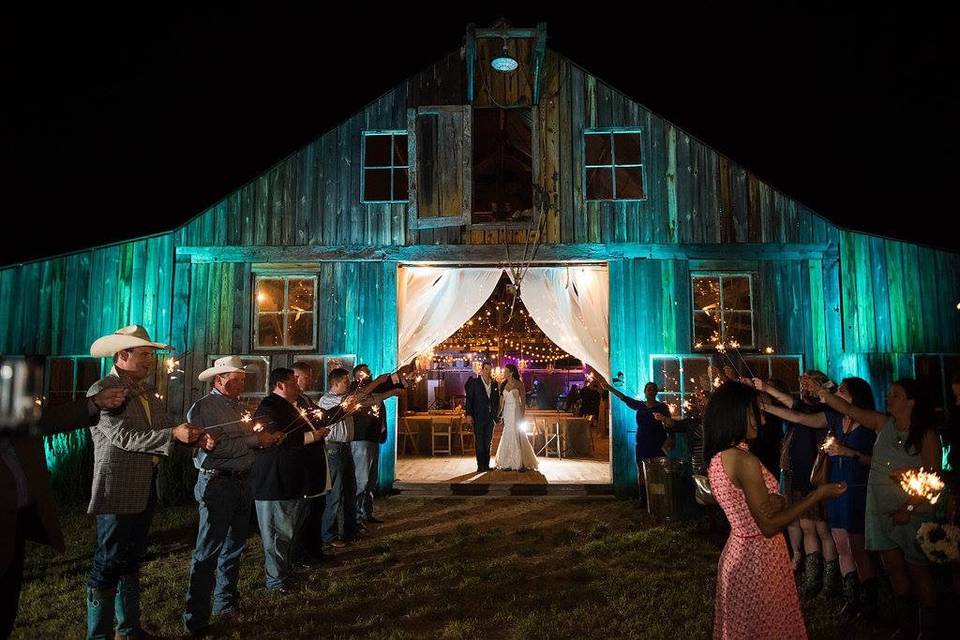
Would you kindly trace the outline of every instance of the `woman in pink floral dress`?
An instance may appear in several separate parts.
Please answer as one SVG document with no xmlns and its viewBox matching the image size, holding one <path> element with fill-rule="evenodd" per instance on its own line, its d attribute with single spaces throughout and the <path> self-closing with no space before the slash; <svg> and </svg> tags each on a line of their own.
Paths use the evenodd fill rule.
<svg viewBox="0 0 960 640">
<path fill-rule="evenodd" d="M 705 459 L 709 460 L 708 475 L 712 492 L 731 524 L 731 533 L 719 560 L 713 638 L 726 640 L 749 638 L 803 639 L 807 637 L 797 592 L 785 542 L 779 531 L 820 500 L 840 495 L 846 488 L 844 483 L 823 485 L 803 499 L 787 507 L 778 492 L 778 482 L 747 449 L 747 440 L 755 438 L 762 419 L 756 389 L 738 382 L 727 382 L 713 394 L 704 417 Z"/>
</svg>

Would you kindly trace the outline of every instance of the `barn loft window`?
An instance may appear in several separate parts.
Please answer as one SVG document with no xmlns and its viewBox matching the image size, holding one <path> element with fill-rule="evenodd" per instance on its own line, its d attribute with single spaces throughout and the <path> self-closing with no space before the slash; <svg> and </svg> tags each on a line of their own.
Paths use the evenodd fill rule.
<svg viewBox="0 0 960 640">
<path fill-rule="evenodd" d="M 316 277 L 303 275 L 277 276 L 257 276 L 255 280 L 254 309 L 254 349 L 310 349 L 315 347 L 316 323 Z"/>
<path fill-rule="evenodd" d="M 533 136 L 533 111 L 529 108 L 473 108 L 473 190 L 472 223 L 532 220 L 534 171 Z"/>
<path fill-rule="evenodd" d="M 619 129 L 589 129 L 584 131 L 584 162 L 585 198 L 589 201 L 632 200 L 646 200 L 641 151 L 641 139 L 639 130 Z"/>
<path fill-rule="evenodd" d="M 408 198 L 408 140 L 406 131 L 363 131 L 361 186 L 361 202 L 368 203 L 406 202 Z"/>
<path fill-rule="evenodd" d="M 914 377 L 924 388 L 929 390 L 930 399 L 934 405 L 939 425 L 944 420 L 947 407 L 955 408 L 955 401 L 951 387 L 952 378 L 960 369 L 960 354 L 914 354 Z"/>
<path fill-rule="evenodd" d="M 693 302 L 693 335 L 694 349 L 698 351 L 714 350 L 719 342 L 729 344 L 732 340 L 739 344 L 739 349 L 755 349 L 754 328 L 754 316 L 751 274 L 696 274 L 692 276 Z"/>
<path fill-rule="evenodd" d="M 246 369 L 246 373 L 243 390 L 240 397 L 241 401 L 250 411 L 254 411 L 264 397 L 270 392 L 269 385 L 269 372 L 271 368 L 271 356 L 249 355 L 241 355 L 240 358 Z M 213 366 L 214 361 L 226 355 L 207 355 L 207 366 Z M 208 387 L 212 386 L 213 381 L 208 382 Z"/>
<path fill-rule="evenodd" d="M 802 370 L 802 355 L 763 355 L 745 355 L 743 359 L 747 366 L 741 368 L 741 373 L 766 380 L 775 380 L 783 385 L 782 390 L 789 393 L 800 393 L 799 380 Z M 739 362 L 735 355 L 734 360 L 739 366 Z M 745 367 L 749 367 L 749 371 L 744 371 Z"/>
<path fill-rule="evenodd" d="M 685 417 L 695 410 L 698 391 L 709 392 L 716 373 L 709 355 L 655 355 L 651 357 L 652 380 L 660 390 L 656 398 L 668 405 L 674 417 Z"/>
</svg>

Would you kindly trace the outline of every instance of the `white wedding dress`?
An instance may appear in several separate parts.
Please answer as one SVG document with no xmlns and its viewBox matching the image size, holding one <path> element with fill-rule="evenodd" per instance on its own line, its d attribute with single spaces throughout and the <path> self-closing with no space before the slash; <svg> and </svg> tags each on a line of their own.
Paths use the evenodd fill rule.
<svg viewBox="0 0 960 640">
<path fill-rule="evenodd" d="M 527 436 L 519 427 L 521 407 L 518 390 L 514 389 L 504 395 L 503 414 L 503 432 L 495 456 L 496 468 L 501 469 L 508 469 L 513 470 L 530 469 L 534 470 L 538 468 L 538 461 L 534 450 Z"/>
</svg>

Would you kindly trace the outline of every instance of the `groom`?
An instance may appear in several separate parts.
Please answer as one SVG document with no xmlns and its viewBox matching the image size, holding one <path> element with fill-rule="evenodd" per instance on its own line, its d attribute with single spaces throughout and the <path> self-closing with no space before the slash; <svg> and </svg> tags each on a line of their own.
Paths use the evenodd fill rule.
<svg viewBox="0 0 960 640">
<path fill-rule="evenodd" d="M 483 362 L 479 378 L 473 378 L 469 379 L 466 386 L 465 419 L 467 424 L 473 426 L 475 435 L 475 446 L 478 472 L 489 471 L 490 451 L 495 422 L 500 418 L 498 417 L 500 402 L 498 386 L 491 376 L 491 366 L 489 362 Z"/>
</svg>

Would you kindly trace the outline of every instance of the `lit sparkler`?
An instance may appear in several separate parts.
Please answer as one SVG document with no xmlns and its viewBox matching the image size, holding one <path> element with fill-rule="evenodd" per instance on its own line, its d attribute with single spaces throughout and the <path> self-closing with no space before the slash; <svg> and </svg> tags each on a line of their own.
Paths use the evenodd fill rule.
<svg viewBox="0 0 960 640">
<path fill-rule="evenodd" d="M 240 419 L 216 424 L 203 427 L 201 427 L 205 430 L 241 423 L 248 423 L 252 421 L 251 414 L 247 411 L 243 411 Z"/>
<path fill-rule="evenodd" d="M 936 504 L 944 488 L 944 482 L 936 472 L 930 471 L 925 471 L 923 467 L 918 470 L 908 470 L 903 472 L 900 477 L 900 486 L 904 492 L 913 497 L 921 498 L 927 501 L 931 504 Z"/>
<path fill-rule="evenodd" d="M 820 447 L 821 450 L 825 452 L 830 448 L 836 443 L 836 439 L 833 435 L 828 435 Z"/>
</svg>

